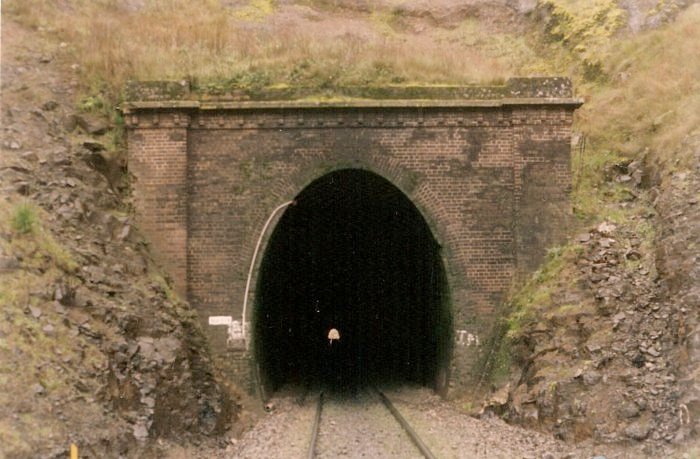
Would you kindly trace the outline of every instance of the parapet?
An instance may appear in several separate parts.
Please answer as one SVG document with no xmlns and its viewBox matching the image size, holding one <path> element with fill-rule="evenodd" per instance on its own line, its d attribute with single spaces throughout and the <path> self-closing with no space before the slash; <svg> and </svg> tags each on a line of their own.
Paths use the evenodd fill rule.
<svg viewBox="0 0 700 459">
<path fill-rule="evenodd" d="M 480 107 L 514 105 L 571 105 L 578 108 L 583 101 L 574 97 L 571 80 L 564 77 L 535 77 L 531 78 L 511 78 L 501 84 L 456 86 L 446 85 L 351 86 L 327 88 L 311 88 L 278 85 L 269 87 L 249 88 L 221 85 L 199 86 L 188 81 L 133 81 L 126 84 L 124 111 L 154 108 L 187 108 L 210 109 L 285 107 L 358 107 L 469 106 Z"/>
</svg>

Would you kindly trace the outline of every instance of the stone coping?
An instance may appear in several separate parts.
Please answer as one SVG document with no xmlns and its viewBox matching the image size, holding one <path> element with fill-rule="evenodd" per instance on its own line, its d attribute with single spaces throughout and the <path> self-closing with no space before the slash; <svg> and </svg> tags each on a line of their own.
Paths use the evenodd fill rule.
<svg viewBox="0 0 700 459">
<path fill-rule="evenodd" d="M 464 108 L 499 107 L 519 105 L 566 105 L 578 107 L 584 103 L 580 98 L 526 98 L 520 99 L 508 98 L 510 99 L 491 100 L 371 100 L 325 101 L 264 101 L 238 102 L 174 101 L 147 101 L 125 102 L 122 107 L 125 113 L 129 113 L 133 111 L 155 109 L 187 109 L 210 110 L 243 110 L 266 109 L 341 108 L 432 108 L 453 107 Z"/>
<path fill-rule="evenodd" d="M 501 85 L 481 86 L 418 86 L 352 87 L 334 88 L 332 92 L 309 88 L 275 87 L 256 89 L 231 88 L 227 91 L 217 91 L 194 89 L 188 81 L 151 81 L 129 82 L 125 89 L 125 102 L 122 107 L 125 112 L 154 109 L 188 109 L 211 110 L 260 109 L 297 109 L 327 107 L 331 108 L 356 107 L 360 108 L 445 107 L 499 107 L 517 105 L 568 105 L 576 107 L 582 105 L 583 101 L 574 97 L 571 82 L 568 78 L 556 77 L 540 77 L 536 78 L 511 78 Z"/>
</svg>

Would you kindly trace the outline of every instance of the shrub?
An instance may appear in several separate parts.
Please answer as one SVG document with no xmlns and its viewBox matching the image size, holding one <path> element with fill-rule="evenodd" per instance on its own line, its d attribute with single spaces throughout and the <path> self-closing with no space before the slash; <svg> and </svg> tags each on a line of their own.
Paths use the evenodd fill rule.
<svg viewBox="0 0 700 459">
<path fill-rule="evenodd" d="M 20 234 L 24 234 L 33 233 L 36 227 L 37 221 L 37 215 L 36 210 L 32 205 L 25 203 L 16 206 L 13 211 L 11 222 L 12 227 L 14 231 Z"/>
</svg>

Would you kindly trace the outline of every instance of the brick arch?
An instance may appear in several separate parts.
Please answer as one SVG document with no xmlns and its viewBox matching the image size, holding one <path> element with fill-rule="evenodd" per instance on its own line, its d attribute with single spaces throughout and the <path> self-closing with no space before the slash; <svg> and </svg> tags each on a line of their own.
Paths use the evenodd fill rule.
<svg viewBox="0 0 700 459">
<path fill-rule="evenodd" d="M 420 179 L 396 162 L 383 158 L 371 158 L 371 155 L 358 153 L 352 161 L 339 161 L 329 165 L 325 163 L 323 168 L 317 167 L 311 162 L 304 165 L 304 170 L 279 178 L 271 185 L 271 193 L 279 197 L 280 202 L 291 200 L 310 184 L 319 178 L 329 173 L 344 169 L 359 169 L 374 173 L 388 181 L 405 195 L 418 209 L 433 233 L 434 238 L 443 247 L 450 248 L 450 244 L 453 239 L 447 226 L 447 212 L 428 181 Z"/>
<path fill-rule="evenodd" d="M 368 161 L 366 157 L 358 157 L 349 162 L 340 162 L 326 167 L 322 173 L 310 172 L 315 170 L 312 166 L 292 175 L 278 178 L 271 185 L 271 194 L 278 197 L 279 202 L 268 210 L 268 214 L 272 212 L 276 206 L 294 199 L 310 184 L 328 174 L 338 171 L 350 169 L 363 170 L 376 174 L 389 182 L 397 189 L 415 206 L 430 230 L 435 240 L 441 247 L 443 265 L 447 276 L 448 287 L 454 283 L 454 277 L 463 271 L 456 261 L 451 256 L 453 251 L 449 244 L 451 240 L 449 230 L 443 222 L 447 221 L 445 211 L 428 183 L 410 183 L 409 173 L 399 166 L 388 161 Z M 271 236 L 284 211 L 276 214 L 275 219 L 265 232 L 256 259 L 251 280 L 251 291 L 248 298 L 248 305 L 254 305 L 256 296 L 260 266 Z M 252 307 L 248 308 L 246 320 L 250 322 L 252 317 Z M 253 235 L 256 239 L 260 234 L 251 234 L 250 247 L 254 246 Z M 260 222 L 260 230 L 262 230 L 264 221 Z"/>
<path fill-rule="evenodd" d="M 276 182 L 275 193 L 280 195 L 282 201 L 286 203 L 299 197 L 303 200 L 306 211 L 316 207 L 320 202 L 322 207 L 337 201 L 338 196 L 347 196 L 343 193 L 328 201 L 324 200 L 328 186 L 334 182 L 326 179 L 330 176 L 335 176 L 339 183 L 349 183 L 341 177 L 348 177 L 342 174 L 346 172 L 355 180 L 362 182 L 367 179 L 372 185 L 368 187 L 353 187 L 345 188 L 346 192 L 352 195 L 354 190 L 383 190 L 378 193 L 372 191 L 368 197 L 381 199 L 385 194 L 395 196 L 389 201 L 396 205 L 389 208 L 389 215 L 394 215 L 392 209 L 404 209 L 400 221 L 403 228 L 411 228 L 406 231 L 398 230 L 403 235 L 396 238 L 396 231 L 387 232 L 394 241 L 402 241 L 398 244 L 388 244 L 380 237 L 381 245 L 358 257 L 344 258 L 344 251 L 334 252 L 336 246 L 343 246 L 342 239 L 336 239 L 320 253 L 327 254 L 315 265 L 326 263 L 333 264 L 333 260 L 343 260 L 340 266 L 352 266 L 355 260 L 366 260 L 371 259 L 375 261 L 360 266 L 382 265 L 387 266 L 386 260 L 395 260 L 394 256 L 384 257 L 378 254 L 385 250 L 391 251 L 391 247 L 403 247 L 401 259 L 409 262 L 396 264 L 388 271 L 384 268 L 384 275 L 368 277 L 373 278 L 386 279 L 385 274 L 397 273 L 402 282 L 400 291 L 412 292 L 409 296 L 411 300 L 395 302 L 397 297 L 395 290 L 386 301 L 372 304 L 389 304 L 394 306 L 390 307 L 384 306 L 384 310 L 392 311 L 401 310 L 399 305 L 414 304 L 422 305 L 408 314 L 401 314 L 402 320 L 411 321 L 424 325 L 425 329 L 409 342 L 404 343 L 401 349 L 415 349 L 415 346 L 423 346 L 427 342 L 434 344 L 420 349 L 431 349 L 436 357 L 429 362 L 434 369 L 424 384 L 430 384 L 440 393 L 444 394 L 448 387 L 453 336 L 452 329 L 454 310 L 450 300 L 450 281 L 447 269 L 448 263 L 436 233 L 425 214 L 407 193 L 386 177 L 376 172 L 378 168 L 373 168 L 361 160 L 352 160 L 352 167 L 348 167 L 348 162 L 326 165 L 322 174 L 308 173 L 308 168 L 286 179 Z M 308 330 L 301 328 L 299 324 L 313 328 L 314 319 L 306 317 L 300 321 L 299 317 L 304 314 L 308 314 L 308 307 L 294 307 L 294 314 L 287 311 L 278 304 L 290 304 L 286 301 L 269 300 L 270 292 L 286 292 L 282 298 L 295 298 L 295 292 L 304 291 L 304 286 L 309 284 L 305 282 L 295 283 L 290 279 L 298 280 L 298 269 L 278 268 L 273 267 L 278 263 L 270 260 L 293 260 L 296 267 L 305 266 L 303 279 L 315 278 L 309 273 L 315 270 L 314 266 L 297 261 L 305 258 L 305 255 L 313 252 L 308 246 L 310 239 L 300 236 L 298 231 L 283 231 L 300 227 L 291 224 L 293 207 L 286 207 L 285 212 L 291 212 L 287 217 L 281 210 L 272 216 L 277 216 L 276 222 L 268 227 L 264 235 L 264 241 L 257 256 L 257 265 L 253 271 L 251 283 L 255 288 L 249 299 L 246 319 L 250 326 L 251 353 L 264 369 L 258 372 L 257 383 L 267 390 L 274 390 L 276 377 L 271 377 L 269 372 L 278 373 L 279 369 L 273 370 L 280 360 L 278 356 L 288 349 L 296 349 L 296 345 L 289 345 L 270 351 L 275 342 L 279 342 L 279 336 L 275 337 L 268 334 L 270 329 L 274 329 L 279 317 L 285 325 L 282 329 L 287 330 L 287 326 L 297 331 L 296 336 L 309 336 Z M 294 305 L 310 305 L 309 298 L 320 299 L 320 304 L 329 305 L 328 296 L 321 292 L 329 288 L 334 289 L 335 282 L 328 282 L 310 296 L 307 288 L 306 299 Z M 297 247 L 296 255 L 291 258 L 278 255 L 290 249 L 280 249 L 280 241 L 287 241 L 288 236 L 297 241 L 287 247 Z M 370 247 L 377 238 L 371 237 L 364 243 L 352 244 L 353 253 L 363 254 L 362 247 Z M 384 221 L 372 212 L 368 214 L 361 210 L 360 214 L 372 216 L 367 223 L 370 227 Z M 307 219 L 297 220 L 297 224 L 308 230 L 316 226 L 303 222 L 309 222 L 307 213 Z M 339 296 L 334 294 L 330 303 L 343 302 L 343 298 L 352 298 L 352 294 Z M 392 171 L 399 171 L 398 181 L 406 182 L 404 172 L 394 167 Z M 415 272 L 423 273 L 409 283 L 405 279 Z M 407 255 L 412 252 L 411 248 L 419 248 L 419 257 Z M 373 321 L 373 314 L 359 314 L 367 318 L 358 320 Z M 354 311 L 363 311 L 364 304 L 361 299 Z M 357 289 L 372 291 L 372 282 L 367 283 L 363 281 L 360 285 L 366 285 L 368 289 Z M 297 355 L 307 355 L 307 353 L 294 351 L 292 360 L 298 359 Z M 426 361 L 419 358 L 417 367 L 422 369 Z M 358 268 L 352 272 L 373 272 L 371 267 L 367 271 Z M 416 191 L 421 189 L 420 184 L 409 185 Z M 415 324 L 402 327 L 408 330 L 415 330 Z M 339 215 L 333 212 L 324 214 L 334 221 L 333 215 Z M 430 298 L 429 303 L 422 303 L 420 298 Z M 374 288 L 375 292 L 384 292 L 384 288 Z M 272 307 L 273 312 L 270 311 L 270 302 L 274 305 L 276 301 L 278 305 Z M 427 266 L 430 271 L 419 271 L 419 265 L 425 270 Z M 411 290 L 411 286 L 421 286 L 416 290 Z M 421 356 L 432 351 L 421 351 Z M 284 290 L 292 286 L 296 286 L 290 291 Z M 342 220 L 344 227 L 346 222 L 355 220 Z M 348 327 L 357 331 L 356 325 Z M 423 342 L 419 341 L 418 336 L 423 337 Z M 276 284 L 275 280 L 284 279 Z M 360 219 L 364 217 L 354 213 Z M 414 191 L 414 196 L 421 196 Z M 313 216 L 319 214 L 312 211 Z M 396 285 L 389 281 L 388 285 Z M 373 293 L 369 297 L 376 298 Z M 298 212 L 304 212 L 300 207 Z M 305 330 L 300 335 L 299 330 Z M 406 225 L 407 220 L 412 224 Z M 433 273 L 426 276 L 426 272 Z M 348 285 L 355 285 L 351 281 Z M 310 336 L 317 336 L 312 332 Z M 270 355 L 277 356 L 270 359 Z"/>
</svg>

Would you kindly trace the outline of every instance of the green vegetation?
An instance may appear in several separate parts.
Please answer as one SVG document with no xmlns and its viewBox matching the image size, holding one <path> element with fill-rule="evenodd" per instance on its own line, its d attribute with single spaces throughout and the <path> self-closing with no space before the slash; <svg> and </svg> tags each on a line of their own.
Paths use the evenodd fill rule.
<svg viewBox="0 0 700 459">
<path fill-rule="evenodd" d="M 690 167 L 689 158 L 676 157 L 675 152 L 682 139 L 700 125 L 700 64 L 695 56 L 700 55 L 700 8 L 695 6 L 680 14 L 673 25 L 615 41 L 616 47 L 598 45 L 604 64 L 602 70 L 607 77 L 605 82 L 588 83 L 580 76 L 579 90 L 587 96 L 588 101 L 577 114 L 577 125 L 586 137 L 586 149 L 574 161 L 575 191 L 573 196 L 576 213 L 583 218 L 624 220 L 625 216 L 614 215 L 618 203 L 626 198 L 618 184 L 606 183 L 605 172 L 611 165 L 633 159 L 665 163 L 667 167 L 675 168 Z"/>
<path fill-rule="evenodd" d="M 579 244 L 569 244 L 565 246 L 550 249 L 542 266 L 529 278 L 525 284 L 513 293 L 501 312 L 501 318 L 494 326 L 484 345 L 485 352 L 477 366 L 481 375 L 477 391 L 483 390 L 485 381 L 496 386 L 502 385 L 508 382 L 514 358 L 513 347 L 526 327 L 541 319 L 547 311 L 551 311 L 553 306 L 551 294 L 563 284 L 570 284 L 576 280 L 573 262 L 583 249 Z M 579 310 L 581 306 L 568 304 L 555 309 L 554 314 Z"/>
<path fill-rule="evenodd" d="M 484 344 L 484 347 L 487 351 L 477 364 L 481 376 L 477 388 L 476 393 L 471 395 L 477 397 L 482 397 L 481 391 L 488 388 L 483 385 L 487 381 L 494 387 L 505 385 L 508 381 L 513 363 L 512 343 L 512 339 L 507 336 L 509 324 L 507 319 L 501 319 L 494 328 L 490 336 Z"/>
<path fill-rule="evenodd" d="M 626 14 L 614 0 L 596 0 L 592 1 L 570 0 L 545 0 L 540 3 L 541 8 L 549 12 L 549 18 L 546 23 L 544 33 L 547 40 L 564 46 L 588 58 L 604 47 L 608 47 L 612 37 L 626 25 Z"/>
<path fill-rule="evenodd" d="M 0 392 L 0 405 L 10 413 L 18 413 L 11 423 L 0 421 L 0 442 L 4 450 L 21 452 L 25 455 L 32 454 L 27 432 L 47 438 L 55 433 L 48 425 L 38 422 L 35 415 L 51 411 L 53 405 L 52 400 L 59 399 L 67 400 L 85 396 L 75 392 L 75 383 L 84 382 L 90 394 L 96 393 L 97 389 L 86 375 L 95 369 L 106 367 L 105 356 L 97 345 L 82 335 L 71 334 L 64 317 L 57 311 L 54 303 L 46 298 L 52 294 L 52 285 L 75 285 L 80 282 L 74 276 L 77 265 L 70 252 L 58 243 L 45 227 L 46 213 L 30 202 L 14 203 L 1 199 L 0 204 L 0 233 L 9 237 L 0 239 L 0 252 L 12 256 L 20 262 L 21 269 L 0 272 L 0 301 L 3 317 L 0 326 L 0 382 L 4 390 Z M 40 396 L 32 399 L 38 408 L 31 410 L 26 409 L 27 392 L 47 394 L 53 398 Z M 102 410 L 98 405 L 94 405 L 94 411 Z M 70 426 L 75 429 L 81 426 Z"/>
<path fill-rule="evenodd" d="M 149 271 L 149 276 L 152 281 L 156 283 L 159 287 L 165 294 L 168 300 L 177 303 L 181 300 L 177 293 L 173 289 L 171 281 L 165 278 L 162 273 L 154 271 Z"/>
<path fill-rule="evenodd" d="M 12 229 L 19 234 L 25 234 L 32 233 L 36 227 L 37 221 L 36 211 L 34 207 L 26 203 L 24 203 L 16 206 L 12 214 L 11 223 Z"/>
<path fill-rule="evenodd" d="M 570 272 L 565 276 L 562 271 L 570 269 L 571 262 L 575 260 L 583 248 L 577 244 L 570 244 L 563 247 L 556 247 L 549 250 L 546 259 L 541 267 L 530 278 L 512 297 L 509 305 L 510 313 L 507 317 L 506 337 L 515 338 L 519 335 L 525 325 L 536 319 L 540 312 L 551 306 L 551 293 L 563 282 L 570 282 L 574 277 Z"/>
<path fill-rule="evenodd" d="M 68 251 L 59 244 L 55 239 L 42 225 L 42 211 L 34 205 L 28 202 L 12 205 L 3 201 L 0 206 L 0 215 L 9 225 L 14 233 L 18 236 L 5 243 L 9 252 L 20 250 L 24 254 L 22 258 L 27 268 L 45 270 L 46 260 L 50 261 L 53 267 L 66 272 L 73 272 L 77 269 L 78 265 Z M 7 290 L 0 294 L 8 295 Z"/>
<path fill-rule="evenodd" d="M 621 40 L 606 58 L 605 72 L 610 76 L 611 82 L 601 87 L 586 88 L 592 93 L 592 101 L 580 111 L 580 120 L 591 134 L 591 143 L 595 154 L 613 151 L 627 157 L 638 157 L 647 149 L 662 159 L 668 159 L 673 149 L 686 134 L 700 126 L 700 65 L 696 57 L 700 52 L 700 9 L 696 6 L 681 14 L 673 26 L 647 32 L 628 40 Z"/>
</svg>

